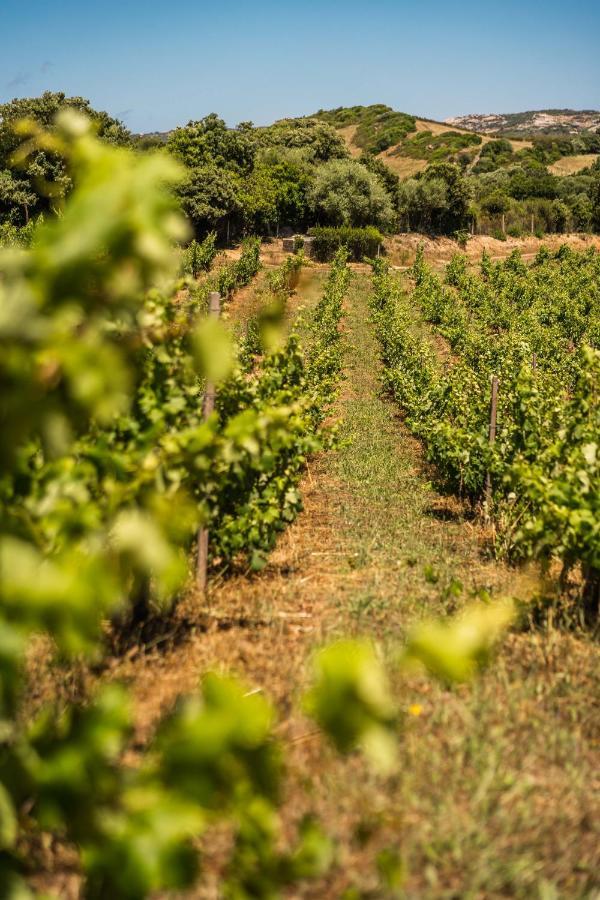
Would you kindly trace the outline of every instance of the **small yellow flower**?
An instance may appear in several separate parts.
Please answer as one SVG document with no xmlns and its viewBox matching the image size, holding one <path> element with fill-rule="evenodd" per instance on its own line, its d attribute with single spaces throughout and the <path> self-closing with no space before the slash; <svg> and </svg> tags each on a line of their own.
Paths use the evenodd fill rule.
<svg viewBox="0 0 600 900">
<path fill-rule="evenodd" d="M 411 704 L 408 708 L 409 715 L 417 717 L 421 715 L 423 711 L 422 705 L 414 703 L 416 704 Z"/>
</svg>

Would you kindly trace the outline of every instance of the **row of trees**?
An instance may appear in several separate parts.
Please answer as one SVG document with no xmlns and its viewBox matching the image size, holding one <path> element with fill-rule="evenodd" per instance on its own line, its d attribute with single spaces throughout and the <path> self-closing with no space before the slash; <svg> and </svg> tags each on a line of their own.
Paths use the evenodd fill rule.
<svg viewBox="0 0 600 900">
<path fill-rule="evenodd" d="M 465 175 L 454 165 L 440 164 L 428 167 L 422 175 L 403 181 L 400 186 L 398 203 L 402 226 L 419 231 L 447 234 L 463 229 L 476 230 L 483 233 L 512 234 L 516 236 L 527 231 L 537 233 L 579 231 L 600 231 L 600 167 L 595 167 L 588 173 L 560 178 L 550 175 L 543 166 L 536 164 L 526 168 L 518 166 L 479 175 Z"/>
<path fill-rule="evenodd" d="M 186 166 L 189 175 L 180 191 L 183 207 L 198 233 L 212 228 L 229 235 L 248 232 L 277 233 L 281 225 L 303 229 L 314 223 L 321 224 L 360 226 L 374 224 L 387 228 L 393 228 L 395 213 L 392 198 L 379 176 L 357 161 L 349 159 L 345 144 L 332 126 L 317 120 L 285 120 L 267 128 L 256 128 L 245 122 L 234 129 L 228 129 L 223 120 L 213 114 L 201 120 L 175 130 L 166 145 Z"/>
<path fill-rule="evenodd" d="M 549 174 L 545 166 L 534 158 L 490 172 L 472 173 L 453 163 L 437 162 L 415 177 L 402 181 L 376 156 L 364 152 L 360 159 L 351 159 L 336 130 L 319 120 L 284 120 L 269 128 L 257 129 L 246 123 L 231 131 L 214 115 L 175 131 L 167 145 L 185 164 L 190 174 L 181 191 L 184 208 L 199 234 L 213 229 L 229 235 L 241 232 L 276 233 L 283 224 L 302 230 L 314 224 L 353 227 L 375 226 L 385 231 L 413 230 L 436 234 L 453 234 L 467 229 L 501 233 L 531 230 L 538 232 L 600 229 L 600 167 L 578 176 L 560 178 Z"/>
<path fill-rule="evenodd" d="M 581 174 L 562 178 L 550 175 L 544 164 L 533 156 L 521 159 L 506 141 L 494 141 L 482 148 L 480 160 L 471 170 L 450 162 L 435 162 L 416 177 L 401 181 L 379 157 L 365 151 L 359 159 L 350 158 L 347 147 L 332 123 L 319 118 L 287 119 L 263 128 L 244 121 L 232 130 L 215 113 L 174 130 L 165 142 L 166 150 L 185 165 L 186 178 L 176 191 L 198 239 L 213 231 L 221 242 L 252 233 L 274 235 L 284 226 L 303 231 L 312 226 L 376 227 L 385 231 L 414 230 L 436 234 L 453 234 L 466 229 L 493 232 L 600 230 L 600 166 Z M 58 208 L 72 185 L 58 153 L 48 144 L 20 157 L 19 121 L 29 118 L 50 129 L 57 112 L 66 106 L 88 114 L 102 139 L 116 145 L 137 145 L 141 153 L 157 142 L 132 136 L 122 124 L 106 113 L 94 111 L 86 99 L 47 92 L 42 97 L 13 101 L 0 107 L 0 240 L 11 240 L 8 230 Z"/>
</svg>

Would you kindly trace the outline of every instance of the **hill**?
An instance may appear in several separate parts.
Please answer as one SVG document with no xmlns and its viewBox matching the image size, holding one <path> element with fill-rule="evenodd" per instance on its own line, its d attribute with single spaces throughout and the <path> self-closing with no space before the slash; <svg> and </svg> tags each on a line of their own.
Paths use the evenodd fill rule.
<svg viewBox="0 0 600 900">
<path fill-rule="evenodd" d="M 346 138 L 351 150 L 364 151 L 375 154 L 380 153 L 401 142 L 412 132 L 416 130 L 416 116 L 394 110 L 390 107 L 382 104 L 376 104 L 369 106 L 340 107 L 332 110 L 320 110 L 312 117 L 321 119 L 340 130 Z"/>
<path fill-rule="evenodd" d="M 600 111 L 594 110 L 549 109 L 545 110 L 503 114 L 473 114 L 454 117 L 445 120 L 448 126 L 465 128 L 475 132 L 502 135 L 561 135 L 595 133 L 600 132 Z"/>
<path fill-rule="evenodd" d="M 333 110 L 319 110 L 312 118 L 322 119 L 335 127 L 343 138 L 352 156 L 359 156 L 363 151 L 376 155 L 401 178 L 411 177 L 424 170 L 429 164 L 437 162 L 456 162 L 468 169 L 477 163 L 483 146 L 492 140 L 489 136 L 480 134 L 473 130 L 415 116 L 404 112 L 399 112 L 386 105 L 378 104 L 370 106 L 341 107 Z M 532 147 L 529 141 L 517 139 L 510 142 L 514 153 Z"/>
<path fill-rule="evenodd" d="M 245 121 L 233 128 L 214 112 L 169 132 L 131 135 L 112 119 L 105 139 L 114 142 L 114 135 L 141 150 L 164 146 L 187 167 L 187 176 L 179 191 L 183 208 L 199 238 L 214 231 L 224 244 L 250 233 L 274 235 L 284 227 L 300 233 L 318 225 L 372 226 L 447 235 L 470 230 L 474 233 L 512 235 L 597 230 L 600 226 L 600 134 L 501 136 L 427 119 L 380 104 L 317 110 L 313 115 L 284 119 L 259 127 Z M 37 190 L 35 176 L 29 181 L 10 175 L 10 159 L 15 137 L 1 119 L 5 107 L 0 107 L 0 244 L 28 237 L 16 233 L 49 209 L 48 199 Z M 31 110 L 34 118 L 45 123 L 48 111 L 78 101 L 61 94 L 20 100 L 16 111 Z M 50 177 L 56 172 L 53 160 L 44 161 Z"/>
<path fill-rule="evenodd" d="M 553 110 L 537 111 L 500 115 L 486 114 L 457 117 L 440 122 L 393 110 L 390 106 L 378 105 L 342 107 L 330 110 L 319 110 L 312 118 L 321 119 L 336 128 L 352 156 L 359 157 L 363 152 L 375 155 L 401 179 L 413 177 L 434 163 L 443 162 L 458 163 L 466 173 L 479 174 L 516 165 L 543 165 L 552 174 L 563 176 L 582 172 L 594 163 L 600 150 L 600 112 L 593 111 Z"/>
<path fill-rule="evenodd" d="M 425 170 L 431 163 L 444 162 L 458 163 L 466 172 L 480 173 L 518 163 L 525 164 L 533 159 L 546 166 L 552 174 L 567 175 L 582 171 L 594 163 L 600 148 L 600 112 L 591 111 L 553 110 L 498 115 L 484 114 L 457 117 L 441 122 L 394 109 L 384 104 L 374 104 L 369 106 L 358 105 L 327 110 L 321 109 L 309 116 L 282 120 L 257 130 L 263 137 L 268 133 L 313 127 L 315 120 L 331 125 L 343 140 L 351 156 L 357 158 L 366 153 L 377 157 L 401 179 L 410 178 Z M 159 146 L 168 140 L 169 132 L 155 132 L 135 136 L 143 147 Z M 496 146 L 498 138 L 506 138 L 504 145 Z"/>
</svg>

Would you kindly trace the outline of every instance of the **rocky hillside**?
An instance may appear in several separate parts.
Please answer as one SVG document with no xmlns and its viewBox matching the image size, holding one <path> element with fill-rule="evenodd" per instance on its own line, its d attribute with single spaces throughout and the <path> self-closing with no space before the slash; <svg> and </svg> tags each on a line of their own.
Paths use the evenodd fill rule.
<svg viewBox="0 0 600 900">
<path fill-rule="evenodd" d="M 549 109 L 551 110 L 530 111 L 519 113 L 497 114 L 475 114 L 453 117 L 446 120 L 447 124 L 479 132 L 501 134 L 499 135 L 572 134 L 600 132 L 600 111 L 593 110 Z"/>
</svg>

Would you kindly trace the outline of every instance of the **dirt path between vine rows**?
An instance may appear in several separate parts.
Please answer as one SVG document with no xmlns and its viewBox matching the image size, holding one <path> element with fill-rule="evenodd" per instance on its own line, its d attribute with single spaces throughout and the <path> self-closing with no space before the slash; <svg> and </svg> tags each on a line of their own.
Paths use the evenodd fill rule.
<svg viewBox="0 0 600 900">
<path fill-rule="evenodd" d="M 393 405 L 380 396 L 377 348 L 370 329 L 364 294 L 369 282 L 360 274 L 354 282 L 343 325 L 347 364 L 332 421 L 340 420 L 342 450 L 321 455 L 311 462 L 302 486 L 304 512 L 281 538 L 263 574 L 236 576 L 212 585 L 207 602 L 192 592 L 179 609 L 185 622 L 196 622 L 197 635 L 171 655 L 157 650 L 160 680 L 152 666 L 135 674 L 137 718 L 141 741 L 147 737 L 163 706 L 168 706 L 176 695 L 196 687 L 200 673 L 211 667 L 236 671 L 284 703 L 304 680 L 308 649 L 339 634 L 364 633 L 382 639 L 398 640 L 415 617 L 446 611 L 447 601 L 440 599 L 440 589 L 459 577 L 470 594 L 484 588 L 495 594 L 515 590 L 515 572 L 483 558 L 477 527 L 462 517 L 458 503 L 438 495 L 431 486 L 418 444 L 406 431 Z M 317 301 L 325 275 L 321 269 L 304 275 L 295 303 L 309 305 Z M 525 592 L 532 581 L 526 577 Z"/>
<path fill-rule="evenodd" d="M 344 324 L 345 376 L 334 416 L 341 418 L 342 449 L 312 460 L 303 483 L 304 511 L 282 538 L 261 575 L 236 577 L 213 586 L 207 603 L 192 593 L 178 611 L 185 626 L 182 639 L 115 663 L 113 675 L 128 680 L 134 692 L 138 741 L 144 744 L 158 719 L 182 693 L 194 690 L 207 669 L 236 673 L 275 701 L 279 718 L 278 732 L 288 749 L 290 771 L 284 819 L 290 833 L 303 812 L 314 809 L 339 843 L 337 864 L 329 877 L 290 896 L 333 898 L 352 887 L 381 896 L 375 861 L 380 850 L 391 847 L 403 861 L 408 897 L 533 897 L 546 887 L 562 896 L 590 896 L 600 870 L 598 712 L 600 653 L 589 641 L 554 630 L 514 633 L 508 638 L 495 664 L 475 685 L 449 691 L 416 674 L 393 685 L 397 700 L 407 714 L 399 772 L 390 779 L 376 778 L 357 757 L 340 762 L 298 711 L 298 701 L 310 678 L 312 650 L 343 635 L 368 635 L 387 653 L 418 617 L 454 611 L 478 591 L 526 597 L 539 586 L 535 572 L 518 572 L 485 558 L 478 526 L 463 516 L 459 506 L 434 492 L 418 443 L 408 434 L 394 406 L 380 394 L 377 345 L 367 317 L 368 279 L 361 273 L 353 279 Z M 190 896 L 217 897 L 216 876 L 225 854 L 226 836 L 206 846 L 204 885 Z M 296 302 L 312 303 L 316 300 L 315 281 L 309 274 Z"/>
</svg>

